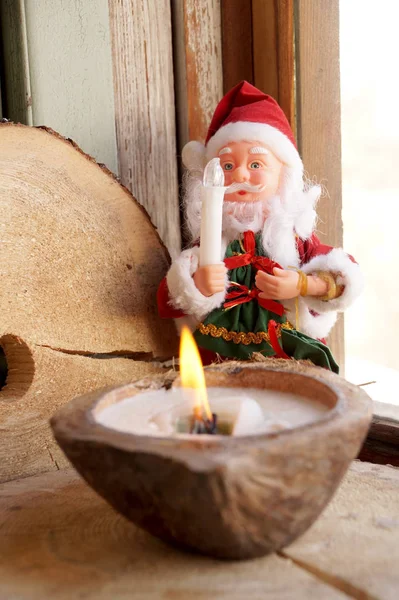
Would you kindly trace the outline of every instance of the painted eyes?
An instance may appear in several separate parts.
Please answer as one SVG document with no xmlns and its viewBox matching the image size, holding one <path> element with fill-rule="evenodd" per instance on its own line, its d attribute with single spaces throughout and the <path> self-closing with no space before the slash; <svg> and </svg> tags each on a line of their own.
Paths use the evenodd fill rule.
<svg viewBox="0 0 399 600">
<path fill-rule="evenodd" d="M 257 161 L 252 161 L 249 165 L 249 169 L 254 170 L 261 169 L 263 165 L 262 164 L 261 162 Z M 230 171 L 234 170 L 235 166 L 232 162 L 227 162 L 223 165 L 223 169 L 226 171 Z"/>
</svg>

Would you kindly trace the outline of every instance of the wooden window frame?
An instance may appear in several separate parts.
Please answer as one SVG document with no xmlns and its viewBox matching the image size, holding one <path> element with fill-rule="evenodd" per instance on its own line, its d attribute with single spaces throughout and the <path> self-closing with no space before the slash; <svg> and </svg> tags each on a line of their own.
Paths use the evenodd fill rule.
<svg viewBox="0 0 399 600">
<path fill-rule="evenodd" d="M 224 88 L 225 92 L 242 79 L 246 79 L 264 91 L 275 97 L 287 115 L 297 138 L 299 151 L 304 162 L 305 170 L 310 178 L 314 176 L 327 188 L 328 194 L 321 199 L 318 208 L 319 221 L 318 230 L 323 242 L 341 248 L 343 243 L 341 139 L 340 75 L 339 60 L 339 0 L 249 0 L 221 0 L 222 16 L 222 37 Z M 373 423 L 358 458 L 371 462 L 399 466 L 399 407 L 374 402 Z M 329 337 L 329 343 L 340 364 L 344 367 L 344 320 L 342 314 Z"/>
<path fill-rule="evenodd" d="M 247 0 L 222 0 L 222 29 L 224 86 L 225 92 L 242 79 L 246 79 L 276 99 L 283 109 L 297 138 L 299 151 L 302 157 L 307 175 L 323 183 L 328 191 L 328 195 L 320 200 L 318 208 L 319 219 L 318 232 L 323 242 L 340 248 L 343 241 L 341 151 L 339 61 L 339 0 L 332 0 L 327 3 L 322 0 Z M 344 371 L 344 331 L 342 315 L 329 337 L 329 343 L 338 362 Z"/>
</svg>

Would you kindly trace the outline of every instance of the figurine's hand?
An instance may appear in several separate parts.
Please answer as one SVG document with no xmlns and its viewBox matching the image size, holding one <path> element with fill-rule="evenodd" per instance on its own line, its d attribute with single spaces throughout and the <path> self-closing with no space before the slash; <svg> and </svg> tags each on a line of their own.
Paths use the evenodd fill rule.
<svg viewBox="0 0 399 600">
<path fill-rule="evenodd" d="M 225 278 L 227 271 L 225 264 L 217 264 L 215 265 L 208 265 L 203 267 L 199 267 L 193 276 L 194 282 L 197 288 L 203 295 L 208 297 L 225 289 Z"/>
<path fill-rule="evenodd" d="M 279 300 L 285 300 L 294 298 L 298 296 L 300 292 L 298 285 L 299 275 L 296 271 L 280 269 L 275 267 L 273 270 L 273 276 L 258 270 L 255 280 L 256 286 L 262 293 L 258 294 L 260 298 Z"/>
</svg>

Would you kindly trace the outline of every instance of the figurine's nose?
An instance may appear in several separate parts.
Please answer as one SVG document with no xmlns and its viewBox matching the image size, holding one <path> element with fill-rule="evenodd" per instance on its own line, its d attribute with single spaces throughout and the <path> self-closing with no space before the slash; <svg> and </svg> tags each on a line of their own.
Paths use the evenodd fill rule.
<svg viewBox="0 0 399 600">
<path fill-rule="evenodd" d="M 249 180 L 248 170 L 245 167 L 237 167 L 234 171 L 233 179 L 238 183 L 244 182 Z"/>
</svg>

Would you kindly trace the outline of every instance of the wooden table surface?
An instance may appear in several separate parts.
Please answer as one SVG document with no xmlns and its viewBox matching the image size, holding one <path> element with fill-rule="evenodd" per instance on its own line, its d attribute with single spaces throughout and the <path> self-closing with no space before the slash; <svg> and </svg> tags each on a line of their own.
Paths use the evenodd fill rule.
<svg viewBox="0 0 399 600">
<path fill-rule="evenodd" d="M 377 599 L 398 600 L 399 593 L 399 468 L 354 462 L 331 504 L 309 531 L 281 553 L 246 562 L 222 562 L 177 551 L 138 529 L 116 513 L 70 469 L 9 482 L 0 486 L 0 600 L 87 599 L 103 600 L 144 599 L 187 600 L 227 599 L 232 600 L 294 600 L 355 598 L 361 600 Z"/>
</svg>

